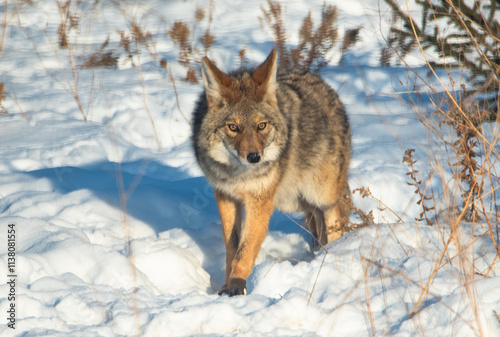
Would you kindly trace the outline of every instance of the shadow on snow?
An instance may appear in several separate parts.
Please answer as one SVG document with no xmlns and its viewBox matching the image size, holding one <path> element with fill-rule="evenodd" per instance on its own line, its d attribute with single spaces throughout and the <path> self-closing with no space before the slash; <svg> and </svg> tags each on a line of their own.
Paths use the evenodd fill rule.
<svg viewBox="0 0 500 337">
<path fill-rule="evenodd" d="M 54 193 L 66 194 L 80 190 L 88 190 L 99 199 L 117 209 L 122 210 L 120 203 L 120 181 L 122 181 L 126 196 L 126 215 L 149 225 L 157 234 L 174 229 L 182 229 L 199 247 L 205 256 L 201 259 L 203 268 L 211 275 L 212 285 L 218 288 L 223 282 L 224 258 L 214 258 L 214 251 L 218 255 L 225 251 L 222 231 L 216 203 L 212 188 L 204 177 L 190 177 L 180 169 L 166 166 L 156 161 L 137 161 L 119 164 L 111 162 L 104 162 L 86 167 L 73 167 L 69 166 L 36 170 L 25 173 L 35 178 L 51 181 Z M 309 243 L 310 235 L 295 223 L 300 221 L 292 216 L 291 218 L 276 210 L 271 220 L 269 230 L 285 233 L 300 233 Z M 121 225 L 120 221 L 117 217 L 117 226 Z"/>
</svg>

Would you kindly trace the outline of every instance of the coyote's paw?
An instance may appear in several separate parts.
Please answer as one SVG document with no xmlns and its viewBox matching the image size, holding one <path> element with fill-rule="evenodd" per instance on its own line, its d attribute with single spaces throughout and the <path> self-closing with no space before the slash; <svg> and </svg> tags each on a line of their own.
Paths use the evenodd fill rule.
<svg viewBox="0 0 500 337">
<path fill-rule="evenodd" d="M 246 280 L 245 280 L 238 278 L 236 279 L 230 279 L 229 284 L 230 285 L 224 285 L 219 292 L 218 295 L 228 294 L 230 297 L 238 295 L 246 295 Z"/>
</svg>

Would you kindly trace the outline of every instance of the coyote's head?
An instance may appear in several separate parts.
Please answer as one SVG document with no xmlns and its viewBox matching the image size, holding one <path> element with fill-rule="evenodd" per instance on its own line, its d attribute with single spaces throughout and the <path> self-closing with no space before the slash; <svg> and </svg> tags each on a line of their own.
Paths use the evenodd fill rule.
<svg viewBox="0 0 500 337">
<path fill-rule="evenodd" d="M 286 135 L 285 123 L 278 107 L 276 78 L 277 74 L 276 52 L 274 49 L 265 61 L 251 74 L 245 72 L 227 75 L 218 69 L 206 56 L 202 61 L 202 73 L 205 89 L 208 110 L 205 116 L 205 125 L 211 127 L 212 135 L 207 155 L 221 164 L 240 167 L 242 165 L 248 168 L 276 160 L 280 155 L 283 139 L 277 139 Z"/>
</svg>

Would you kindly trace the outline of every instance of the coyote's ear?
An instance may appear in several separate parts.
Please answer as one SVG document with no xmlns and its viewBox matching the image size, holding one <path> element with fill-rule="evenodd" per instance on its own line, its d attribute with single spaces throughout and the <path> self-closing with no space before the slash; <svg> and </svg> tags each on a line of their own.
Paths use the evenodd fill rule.
<svg viewBox="0 0 500 337">
<path fill-rule="evenodd" d="M 206 57 L 204 57 L 202 63 L 202 75 L 205 87 L 206 95 L 209 107 L 217 107 L 223 104 L 223 92 L 227 91 L 231 83 L 231 81 L 228 76 L 221 71 Z"/>
<path fill-rule="evenodd" d="M 276 90 L 277 86 L 276 80 L 277 68 L 277 52 L 273 49 L 267 58 L 255 71 L 252 76 L 252 78 L 256 83 L 260 85 L 259 93 L 264 101 L 273 106 L 277 106 Z"/>
</svg>

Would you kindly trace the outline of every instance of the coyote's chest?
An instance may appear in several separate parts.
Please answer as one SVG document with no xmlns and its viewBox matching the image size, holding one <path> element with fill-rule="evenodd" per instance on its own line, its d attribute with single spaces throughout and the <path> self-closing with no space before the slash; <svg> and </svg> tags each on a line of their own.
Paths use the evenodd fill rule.
<svg viewBox="0 0 500 337">
<path fill-rule="evenodd" d="M 243 179 L 234 178 L 224 183 L 214 184 L 218 189 L 239 200 L 243 200 L 250 196 L 258 199 L 263 195 L 268 195 L 268 190 L 275 190 L 274 197 L 274 207 L 284 212 L 298 212 L 303 211 L 301 205 L 300 188 L 302 184 L 300 181 L 291 181 L 288 179 L 280 179 L 281 174 L 278 169 L 274 168 L 269 170 L 266 174 L 251 178 Z"/>
<path fill-rule="evenodd" d="M 292 185 L 290 184 L 286 185 L 282 183 L 278 188 L 275 198 L 274 203 L 275 207 L 281 211 L 286 212 L 301 212 L 305 210 L 302 208 L 300 194 L 297 184 Z"/>
</svg>

